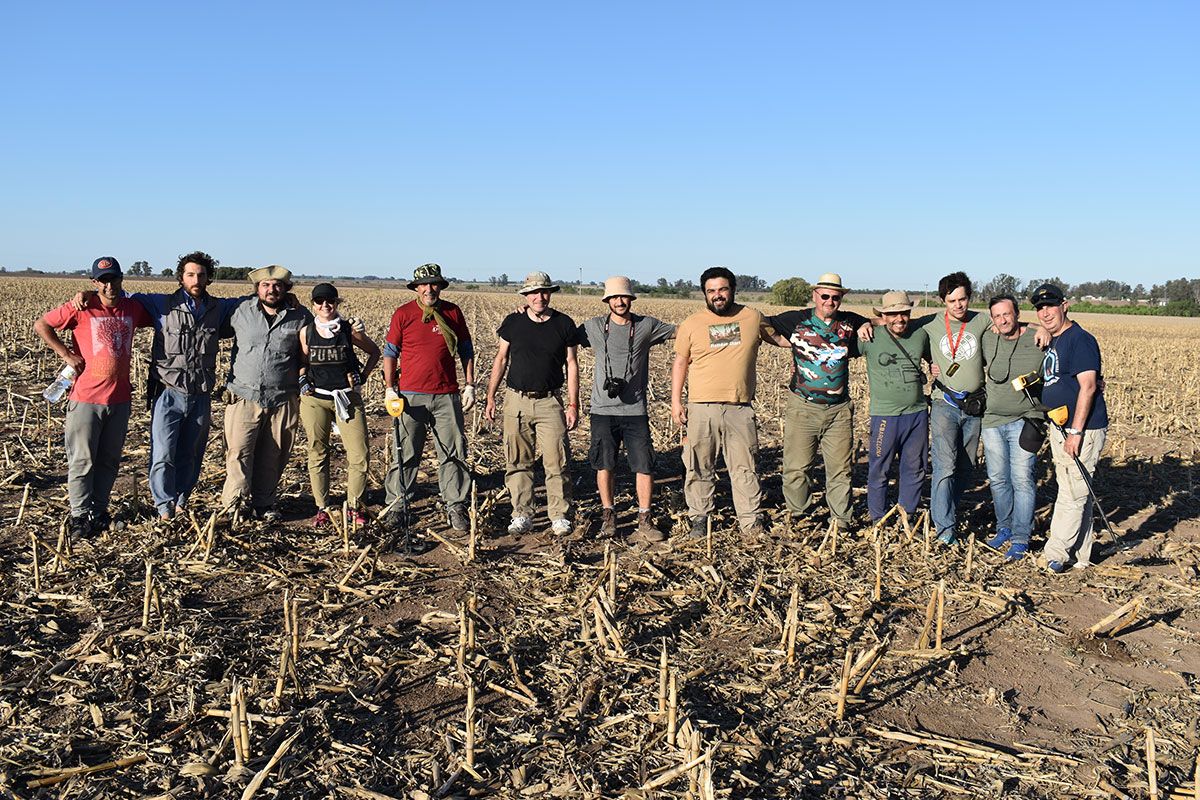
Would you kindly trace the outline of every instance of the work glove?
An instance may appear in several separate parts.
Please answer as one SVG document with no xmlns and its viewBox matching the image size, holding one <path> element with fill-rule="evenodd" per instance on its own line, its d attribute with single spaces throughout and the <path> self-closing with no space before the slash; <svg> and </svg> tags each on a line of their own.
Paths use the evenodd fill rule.
<svg viewBox="0 0 1200 800">
<path fill-rule="evenodd" d="M 307 396 L 313 394 L 313 386 L 307 376 L 308 375 L 301 375 L 299 379 L 299 389 L 301 394 Z"/>
<path fill-rule="evenodd" d="M 476 391 L 473 385 L 468 384 L 462 388 L 461 395 L 461 405 L 464 413 L 470 410 L 476 404 Z"/>
<path fill-rule="evenodd" d="M 385 391 L 385 404 L 399 399 L 398 393 L 391 387 L 387 387 Z"/>
</svg>

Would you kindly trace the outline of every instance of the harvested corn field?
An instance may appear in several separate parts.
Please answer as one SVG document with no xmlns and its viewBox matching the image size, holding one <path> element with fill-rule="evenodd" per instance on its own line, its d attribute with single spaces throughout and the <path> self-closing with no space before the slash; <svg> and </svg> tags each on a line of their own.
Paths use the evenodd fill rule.
<svg viewBox="0 0 1200 800">
<path fill-rule="evenodd" d="M 410 526 L 417 553 L 409 558 L 376 525 L 315 532 L 302 444 L 284 475 L 282 525 L 216 516 L 224 473 L 220 402 L 191 519 L 155 524 L 146 487 L 149 415 L 138 401 L 151 334 L 136 335 L 135 408 L 113 506 L 121 527 L 81 542 L 67 539 L 61 405 L 48 406 L 39 394 L 60 366 L 29 329 L 33 319 L 84 286 L 82 281 L 6 278 L 0 285 L 5 392 L 0 397 L 0 561 L 7 579 L 0 595 L 0 793 L 7 797 L 119 798 L 748 797 L 1195 797 L 1200 741 L 1200 505 L 1195 494 L 1200 385 L 1194 378 L 1200 326 L 1185 320 L 1080 315 L 1103 349 L 1111 431 L 1095 485 L 1122 544 L 1103 543 L 1098 565 L 1062 576 L 1047 576 L 1029 559 L 1009 566 L 981 544 L 990 532 L 991 503 L 982 469 L 966 501 L 969 541 L 952 550 L 931 541 L 927 518 L 893 513 L 883 525 L 839 532 L 822 510 L 806 520 L 770 512 L 768 541 L 743 543 L 723 489 L 710 537 L 632 549 L 622 539 L 634 526 L 633 480 L 618 472 L 619 539 L 598 539 L 599 505 L 587 460 L 587 415 L 571 437 L 577 532 L 553 538 L 543 517 L 529 536 L 510 537 L 499 432 L 473 418 L 467 438 L 477 488 L 472 534 L 453 536 L 438 505 L 433 449 L 428 448 Z M 668 412 L 670 345 L 652 351 L 651 424 L 657 452 L 655 513 L 662 528 L 686 529 L 679 437 Z M 788 354 L 768 347 L 759 356 L 759 467 L 767 510 L 782 507 L 779 473 Z M 473 329 L 481 385 L 495 351 L 494 330 L 517 296 L 450 292 Z M 378 511 L 391 427 L 377 374 L 366 391 L 371 433 L 370 499 Z M 345 287 L 348 308 L 380 342 L 392 309 L 412 296 L 404 290 Z M 1045 452 L 1040 460 L 1035 545 L 1044 534 L 1055 487 Z M 638 300 L 634 310 L 678 322 L 700 302 Z M 603 308 L 596 299 L 560 294 L 553 304 L 579 321 Z M 866 437 L 866 375 L 855 362 L 856 435 Z M 592 385 L 592 356 L 582 350 L 581 397 Z M 858 444 L 854 485 L 865 484 L 866 455 Z M 173 284 L 130 281 L 129 290 L 171 291 Z"/>
</svg>

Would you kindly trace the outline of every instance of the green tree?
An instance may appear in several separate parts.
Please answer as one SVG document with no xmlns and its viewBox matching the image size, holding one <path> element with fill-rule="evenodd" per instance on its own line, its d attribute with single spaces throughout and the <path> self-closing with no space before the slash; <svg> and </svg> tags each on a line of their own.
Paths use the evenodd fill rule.
<svg viewBox="0 0 1200 800">
<path fill-rule="evenodd" d="M 986 301 L 993 297 L 1007 294 L 1019 297 L 1021 286 L 1019 278 L 1005 273 L 997 275 L 979 289 L 977 293 L 979 298 Z"/>
<path fill-rule="evenodd" d="M 148 276 L 152 275 L 150 266 L 145 260 L 140 260 L 134 262 L 131 266 L 129 271 L 131 275 L 138 276 Z"/>
<path fill-rule="evenodd" d="M 794 277 L 778 281 L 771 288 L 771 303 L 775 305 L 800 307 L 808 305 L 811 299 L 812 287 L 805 279 Z"/>
</svg>

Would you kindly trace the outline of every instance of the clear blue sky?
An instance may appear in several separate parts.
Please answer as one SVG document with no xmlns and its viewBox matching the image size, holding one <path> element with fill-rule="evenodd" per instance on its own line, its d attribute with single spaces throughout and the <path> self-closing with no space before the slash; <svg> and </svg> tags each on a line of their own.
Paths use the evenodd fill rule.
<svg viewBox="0 0 1200 800">
<path fill-rule="evenodd" d="M 712 263 L 769 279 L 839 270 L 849 286 L 921 286 L 956 268 L 983 280 L 1004 271 L 1026 279 L 1056 275 L 1070 282 L 1110 277 L 1147 285 L 1200 273 L 1200 5 L 1193 2 L 732 3 L 8 3 L 0 15 L 3 119 L 0 129 L 0 264 L 12 269 L 82 267 L 102 253 L 163 268 L 197 247 L 232 265 L 285 264 L 298 273 L 406 275 L 419 263 L 437 260 L 451 276 L 480 277 L 544 268 L 561 281 L 623 273 L 642 279 L 693 277 Z"/>
</svg>

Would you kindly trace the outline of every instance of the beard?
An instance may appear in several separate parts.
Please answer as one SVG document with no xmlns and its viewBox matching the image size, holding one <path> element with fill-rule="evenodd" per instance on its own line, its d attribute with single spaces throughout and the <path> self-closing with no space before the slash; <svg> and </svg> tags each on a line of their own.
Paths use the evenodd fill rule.
<svg viewBox="0 0 1200 800">
<path fill-rule="evenodd" d="M 278 309 L 285 305 L 285 298 L 281 296 L 273 297 L 268 296 L 269 299 L 260 298 L 260 302 L 265 306 L 272 309 Z"/>
<path fill-rule="evenodd" d="M 706 306 L 710 311 L 719 316 L 732 316 L 734 312 L 734 307 L 735 305 L 733 297 L 730 297 L 728 301 L 720 308 L 715 307 L 712 301 L 706 298 Z"/>
</svg>

